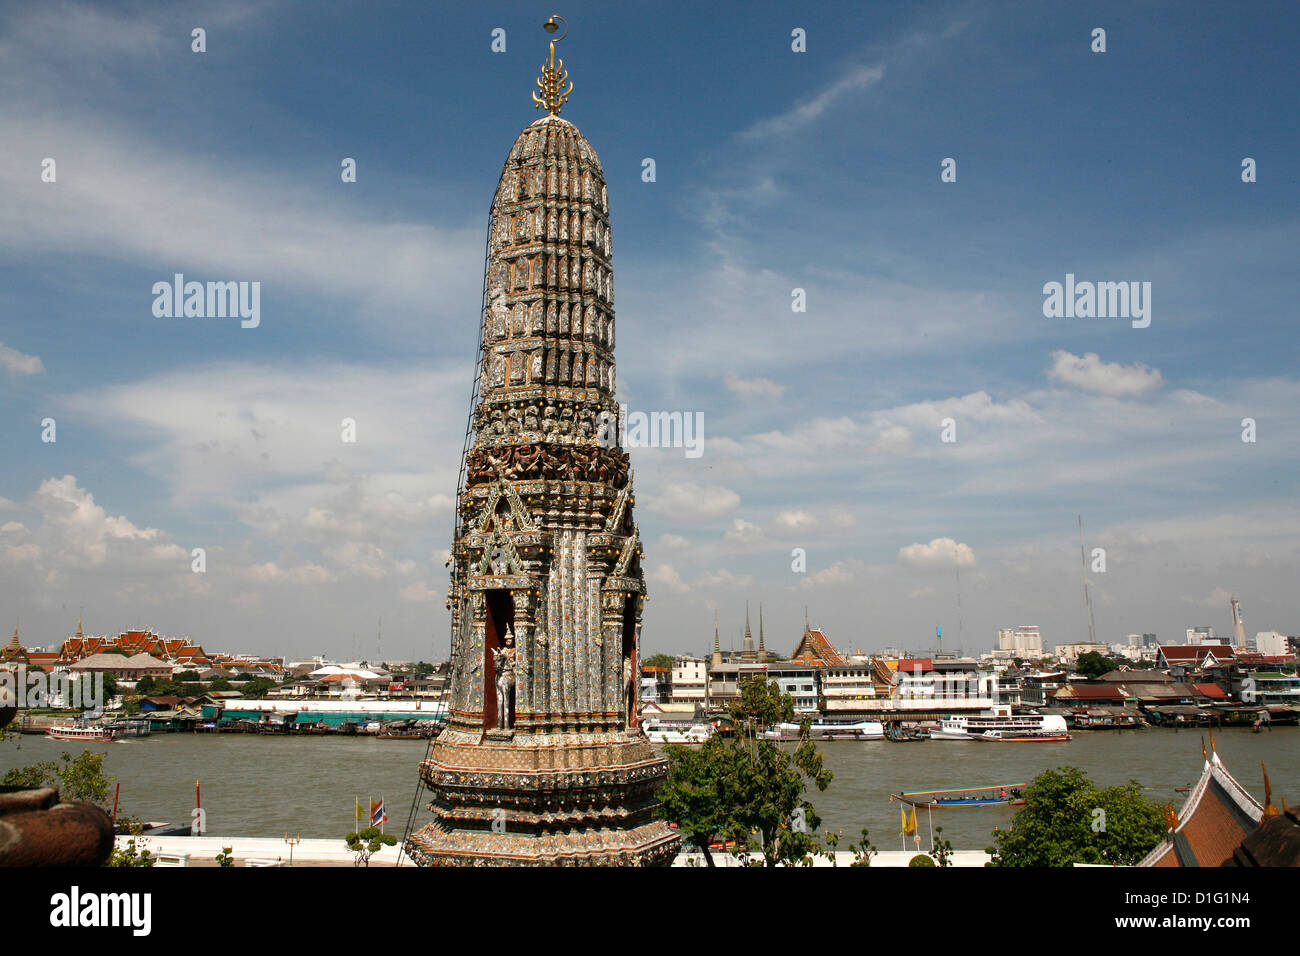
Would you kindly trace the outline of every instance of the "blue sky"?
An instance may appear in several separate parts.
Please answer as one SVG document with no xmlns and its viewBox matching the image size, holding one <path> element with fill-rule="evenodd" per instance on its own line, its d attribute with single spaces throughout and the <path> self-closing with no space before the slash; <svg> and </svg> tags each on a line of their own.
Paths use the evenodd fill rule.
<svg viewBox="0 0 1300 956">
<path fill-rule="evenodd" d="M 930 647 L 936 623 L 972 651 L 990 646 L 998 627 L 1039 622 L 1049 644 L 1086 638 L 1075 514 L 1084 514 L 1088 547 L 1106 548 L 1107 572 L 1089 574 L 1100 636 L 1228 624 L 1227 594 L 1241 597 L 1248 631 L 1300 629 L 1297 381 L 1295 47 L 1300 17 L 1292 4 L 819 4 L 573 4 L 560 50 L 576 87 L 565 110 L 601 155 L 613 209 L 619 397 L 633 409 L 702 411 L 706 453 L 690 460 L 678 448 L 632 450 L 651 596 L 644 633 L 648 650 L 707 651 L 716 608 L 727 640 L 739 640 L 746 600 L 763 603 L 770 644 L 788 651 L 808 612 L 841 647 Z M 528 95 L 545 54 L 544 9 L 532 5 L 266 4 L 46 4 L 0 11 L 0 505 L 0 619 L 20 619 L 27 644 L 61 640 L 82 606 L 95 633 L 144 624 L 230 651 L 371 656 L 381 613 L 386 657 L 432 657 L 447 649 L 444 555 L 474 361 L 487 208 L 508 147 L 536 113 Z M 151 286 L 178 271 L 193 279 L 261 281 L 262 323 L 153 317 Z M 1070 273 L 1082 280 L 1152 282 L 1152 322 L 1044 318 L 1042 285 Z M 340 418 L 358 420 L 358 442 L 339 442 Z M 190 573 L 191 548 L 207 549 L 208 572 Z M 357 159 L 357 183 L 340 182 L 341 158 Z M 207 30 L 207 53 L 190 52 L 193 27 Z M 955 419 L 957 442 L 941 443 L 939 420 Z M 1258 182 L 1241 182 L 1242 158 L 1257 161 Z M 40 442 L 43 418 L 57 420 L 57 442 Z M 1090 51 L 1092 28 L 1106 29 L 1106 53 Z M 1244 417 L 1257 420 L 1257 442 L 1240 441 Z M 957 182 L 939 181 L 944 158 L 956 159 Z M 807 53 L 791 52 L 792 29 L 806 30 Z M 791 289 L 805 289 L 807 312 L 791 312 Z M 791 549 L 807 551 L 807 572 L 791 571 Z M 56 183 L 39 178 L 46 156 L 57 161 Z M 496 27 L 506 30 L 506 53 L 489 49 Z"/>
</svg>

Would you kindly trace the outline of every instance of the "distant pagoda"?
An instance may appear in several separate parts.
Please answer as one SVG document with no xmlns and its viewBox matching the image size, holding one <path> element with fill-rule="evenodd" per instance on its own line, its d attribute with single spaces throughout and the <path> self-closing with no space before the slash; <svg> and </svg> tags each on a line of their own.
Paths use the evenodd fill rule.
<svg viewBox="0 0 1300 956">
<path fill-rule="evenodd" d="M 405 849 L 423 865 L 626 865 L 670 863 L 680 837 L 655 815 L 667 767 L 637 725 L 639 631 L 645 592 L 628 454 L 617 444 L 611 244 L 607 192 L 598 155 L 574 125 L 558 115 L 572 88 L 555 47 L 555 37 L 532 99 L 548 113 L 524 129 L 509 152 L 491 208 L 477 387 L 460 486 L 448 606 L 453 614 L 449 720 L 419 771 L 432 796 L 433 822 L 409 836 Z M 553 16 L 544 26 L 553 34 L 564 20 Z"/>
</svg>

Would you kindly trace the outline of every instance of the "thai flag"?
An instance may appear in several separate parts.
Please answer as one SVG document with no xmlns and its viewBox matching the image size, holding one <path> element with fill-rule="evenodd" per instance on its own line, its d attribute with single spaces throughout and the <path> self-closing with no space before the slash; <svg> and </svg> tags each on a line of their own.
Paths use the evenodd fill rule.
<svg viewBox="0 0 1300 956">
<path fill-rule="evenodd" d="M 375 801 L 371 799 L 370 824 L 372 827 L 381 826 L 387 821 L 383 800 Z"/>
</svg>

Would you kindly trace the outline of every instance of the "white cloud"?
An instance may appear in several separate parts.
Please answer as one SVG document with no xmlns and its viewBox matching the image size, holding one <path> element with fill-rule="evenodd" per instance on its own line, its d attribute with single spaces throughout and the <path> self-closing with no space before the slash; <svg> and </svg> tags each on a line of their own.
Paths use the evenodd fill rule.
<svg viewBox="0 0 1300 956">
<path fill-rule="evenodd" d="M 800 581 L 800 586 L 807 589 L 823 587 L 833 587 L 848 584 L 854 582 L 864 570 L 863 562 L 856 560 L 839 561 L 826 568 L 810 573 Z"/>
<path fill-rule="evenodd" d="M 40 357 L 25 354 L 17 350 L 0 343 L 0 366 L 10 373 L 17 375 L 31 375 L 40 374 L 46 371 Z"/>
<path fill-rule="evenodd" d="M 701 576 L 697 582 L 696 587 L 706 589 L 717 589 L 732 590 L 749 587 L 753 582 L 753 576 L 748 574 L 739 575 L 727 569 L 722 569 L 718 571 L 706 573 Z"/>
<path fill-rule="evenodd" d="M 839 79 L 828 85 L 814 95 L 801 101 L 783 113 L 756 122 L 741 134 L 742 138 L 751 139 L 775 135 L 784 136 L 816 121 L 839 100 L 848 94 L 858 93 L 875 85 L 883 78 L 885 70 L 882 64 L 867 66 L 856 66 Z"/>
<path fill-rule="evenodd" d="M 1144 394 L 1160 387 L 1164 383 L 1159 369 L 1152 369 L 1141 363 L 1126 366 L 1118 363 L 1103 363 L 1097 353 L 1087 353 L 1081 357 L 1064 350 L 1056 350 L 1051 353 L 1052 364 L 1048 371 L 1048 377 L 1054 381 L 1110 396 L 1123 396 Z"/>
<path fill-rule="evenodd" d="M 877 452 L 888 455 L 903 455 L 911 451 L 913 447 L 913 439 L 911 431 L 907 427 L 900 425 L 885 427 L 879 432 L 874 447 Z"/>
<path fill-rule="evenodd" d="M 957 542 L 951 538 L 943 537 L 931 540 L 928 544 L 916 543 L 904 547 L 899 550 L 897 558 L 900 563 L 914 568 L 923 569 L 966 568 L 975 566 L 975 556 L 973 550 L 966 544 Z"/>
<path fill-rule="evenodd" d="M 737 517 L 732 522 L 731 528 L 724 535 L 724 541 L 745 545 L 751 545 L 763 540 L 765 536 L 760 526 Z"/>
<path fill-rule="evenodd" d="M 816 526 L 816 520 L 809 512 L 802 510 L 793 510 L 780 512 L 774 520 L 776 525 L 783 531 L 794 533 L 806 530 Z"/>
<path fill-rule="evenodd" d="M 671 564 L 659 563 L 650 570 L 648 577 L 651 582 L 662 586 L 675 593 L 687 593 L 690 589 L 689 585 L 684 581 L 679 573 Z"/>
<path fill-rule="evenodd" d="M 789 386 L 780 385 L 764 378 L 743 379 L 733 374 L 729 374 L 724 378 L 724 383 L 728 389 L 738 396 L 745 399 L 767 399 L 776 400 L 781 398 L 787 390 Z"/>
<path fill-rule="evenodd" d="M 642 495 L 649 510 L 678 521 L 700 521 L 721 518 L 733 512 L 740 504 L 740 495 L 728 488 L 717 485 L 702 485 L 690 482 L 666 481 L 661 484 L 656 495 Z"/>
</svg>

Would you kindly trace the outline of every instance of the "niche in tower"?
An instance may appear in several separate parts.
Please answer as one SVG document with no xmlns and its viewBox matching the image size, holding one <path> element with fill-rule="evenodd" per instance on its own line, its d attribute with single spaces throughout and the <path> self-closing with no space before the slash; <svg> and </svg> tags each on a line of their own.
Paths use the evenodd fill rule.
<svg viewBox="0 0 1300 956">
<path fill-rule="evenodd" d="M 637 699 L 637 691 L 639 683 L 639 650 L 636 645 L 636 597 L 628 597 L 625 601 L 622 625 L 622 663 L 620 673 L 628 676 L 624 677 L 621 692 L 624 712 L 627 716 L 626 726 L 630 729 L 638 726 Z"/>
<path fill-rule="evenodd" d="M 505 646 L 504 640 L 507 628 L 511 626 L 514 618 L 514 605 L 510 592 L 505 589 L 494 589 L 485 592 L 486 614 L 484 649 L 484 731 L 496 729 L 498 721 L 496 652 Z M 513 726 L 515 715 L 512 711 L 510 725 Z"/>
</svg>

